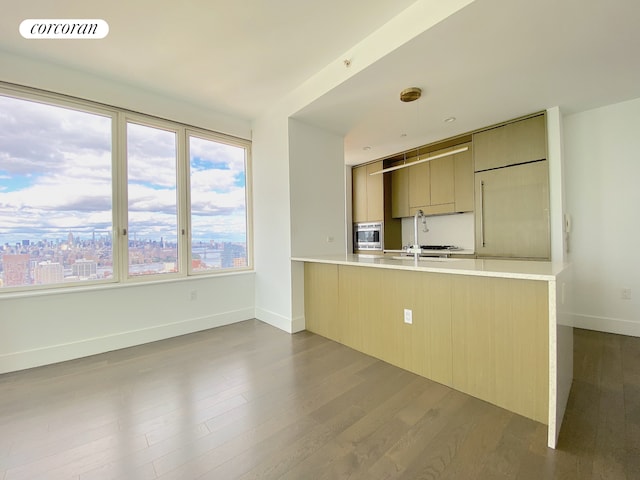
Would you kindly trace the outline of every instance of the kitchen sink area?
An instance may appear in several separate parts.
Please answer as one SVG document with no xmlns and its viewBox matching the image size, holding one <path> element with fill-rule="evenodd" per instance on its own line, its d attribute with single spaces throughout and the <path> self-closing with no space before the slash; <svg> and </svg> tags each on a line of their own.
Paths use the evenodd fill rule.
<svg viewBox="0 0 640 480">
<path fill-rule="evenodd" d="M 463 260 L 459 258 L 453 258 L 441 256 L 418 255 L 418 261 L 431 262 L 453 262 Z M 404 255 L 394 256 L 390 257 L 394 260 L 408 260 L 415 261 L 415 256 L 406 254 Z"/>
</svg>

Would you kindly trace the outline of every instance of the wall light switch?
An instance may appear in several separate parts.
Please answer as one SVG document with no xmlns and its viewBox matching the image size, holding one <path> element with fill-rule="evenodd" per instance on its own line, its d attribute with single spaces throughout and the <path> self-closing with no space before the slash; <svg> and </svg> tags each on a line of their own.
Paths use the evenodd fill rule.
<svg viewBox="0 0 640 480">
<path fill-rule="evenodd" d="M 404 323 L 408 324 L 412 324 L 412 310 L 410 309 L 404 309 Z"/>
</svg>

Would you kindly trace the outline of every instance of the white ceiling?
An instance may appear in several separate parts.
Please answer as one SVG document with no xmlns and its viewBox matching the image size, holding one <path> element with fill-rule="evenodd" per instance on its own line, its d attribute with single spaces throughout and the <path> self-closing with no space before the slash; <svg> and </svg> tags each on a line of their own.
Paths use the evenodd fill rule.
<svg viewBox="0 0 640 480">
<path fill-rule="evenodd" d="M 345 136 L 345 159 L 348 164 L 360 163 L 553 106 L 569 113 L 640 97 L 640 27 L 640 0 L 477 0 L 355 75 L 296 113 L 294 117 Z M 0 50 L 32 59 L 44 60 L 244 119 L 255 119 L 274 103 L 415 2 L 411 0 L 195 0 L 181 2 L 162 0 L 109 1 L 99 0 L 32 0 L 26 1 L 0 0 Z M 111 29 L 105 40 L 75 41 L 21 39 L 17 29 L 21 21 L 28 18 L 103 18 Z M 423 88 L 423 97 L 413 104 L 400 103 L 399 92 L 410 85 Z M 445 124 L 444 118 L 455 116 L 457 121 Z M 446 0 L 427 0 L 432 4 Z"/>
<path fill-rule="evenodd" d="M 173 0 L 133 0 L 129 1 L 89 0 L 0 0 L 0 49 L 35 59 L 41 59 L 163 94 L 245 119 L 252 119 L 264 111 L 273 101 L 282 97 L 342 53 L 347 48 L 370 34 L 416 0 L 190 0 L 181 2 Z M 100 18 L 109 24 L 109 34 L 105 39 L 80 41 L 60 40 L 28 40 L 21 37 L 18 30 L 21 21 L 30 18 Z"/>
</svg>

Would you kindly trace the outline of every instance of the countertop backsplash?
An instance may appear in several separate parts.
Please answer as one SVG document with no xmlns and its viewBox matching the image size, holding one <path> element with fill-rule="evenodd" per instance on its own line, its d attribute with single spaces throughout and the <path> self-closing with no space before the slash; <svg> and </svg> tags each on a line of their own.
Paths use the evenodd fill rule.
<svg viewBox="0 0 640 480">
<path fill-rule="evenodd" d="M 420 245 L 453 245 L 460 248 L 473 251 L 475 242 L 474 235 L 474 215 L 472 211 L 468 213 L 455 214 L 426 217 L 426 224 L 428 231 L 424 233 L 423 219 L 419 219 L 418 230 Z M 402 218 L 402 246 L 413 244 L 414 230 L 414 221 L 413 217 Z"/>
</svg>

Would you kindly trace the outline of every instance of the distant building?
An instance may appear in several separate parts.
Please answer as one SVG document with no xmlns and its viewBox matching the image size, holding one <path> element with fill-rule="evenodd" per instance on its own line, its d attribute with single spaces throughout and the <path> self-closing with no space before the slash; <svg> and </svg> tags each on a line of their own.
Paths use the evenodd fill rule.
<svg viewBox="0 0 640 480">
<path fill-rule="evenodd" d="M 224 243 L 224 249 L 221 256 L 221 264 L 222 268 L 231 268 L 241 266 L 246 266 L 246 249 L 242 245 L 230 243 Z"/>
<path fill-rule="evenodd" d="M 235 257 L 233 260 L 233 266 L 236 267 L 243 267 L 247 266 L 247 262 L 246 257 Z"/>
<path fill-rule="evenodd" d="M 60 263 L 47 261 L 38 263 L 38 264 L 34 271 L 34 279 L 36 284 L 41 284 L 62 283 L 64 280 L 64 271 L 63 267 Z"/>
<path fill-rule="evenodd" d="M 81 279 L 96 278 L 97 274 L 97 262 L 92 260 L 78 259 L 72 266 L 72 275 Z"/>
<path fill-rule="evenodd" d="M 11 286 L 21 286 L 30 284 L 29 263 L 30 258 L 28 254 L 4 254 L 2 259 L 4 274 L 4 286 L 8 287 Z"/>
</svg>

